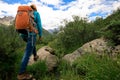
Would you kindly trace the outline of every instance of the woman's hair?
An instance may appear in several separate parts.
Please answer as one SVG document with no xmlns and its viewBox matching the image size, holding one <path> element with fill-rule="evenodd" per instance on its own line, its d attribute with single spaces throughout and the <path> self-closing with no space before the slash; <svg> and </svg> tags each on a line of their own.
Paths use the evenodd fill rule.
<svg viewBox="0 0 120 80">
<path fill-rule="evenodd" d="M 32 9 L 37 11 L 36 5 L 34 4 L 30 5 L 30 6 Z"/>
</svg>

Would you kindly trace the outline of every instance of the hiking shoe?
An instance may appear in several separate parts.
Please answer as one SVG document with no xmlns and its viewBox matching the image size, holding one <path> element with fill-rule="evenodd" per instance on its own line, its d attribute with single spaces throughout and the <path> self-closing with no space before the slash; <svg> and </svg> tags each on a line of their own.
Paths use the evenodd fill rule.
<svg viewBox="0 0 120 80">
<path fill-rule="evenodd" d="M 37 54 L 35 57 L 34 55 L 34 61 L 37 61 L 39 57 Z"/>
<path fill-rule="evenodd" d="M 31 74 L 23 73 L 22 74 L 18 74 L 17 77 L 18 80 L 27 80 L 32 79 L 33 76 Z"/>
</svg>

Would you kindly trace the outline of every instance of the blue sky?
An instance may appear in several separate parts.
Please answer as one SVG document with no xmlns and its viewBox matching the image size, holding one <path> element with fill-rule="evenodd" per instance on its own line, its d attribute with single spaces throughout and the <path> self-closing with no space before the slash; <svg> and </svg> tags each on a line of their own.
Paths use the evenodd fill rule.
<svg viewBox="0 0 120 80">
<path fill-rule="evenodd" d="M 26 4 L 33 1 L 29 0 L 5 0 L 3 1 L 9 4 L 16 4 L 14 3 Z M 62 0 L 63 3 L 64 1 L 63 5 L 68 4 L 73 1 L 77 1 L 75 0 Z M 40 1 L 42 0 L 38 0 L 36 1 Z"/>
<path fill-rule="evenodd" d="M 27 0 L 5 0 L 3 1 L 9 4 L 13 4 L 17 3 L 26 4 L 31 1 Z"/>
<path fill-rule="evenodd" d="M 72 21 L 73 20 L 72 16 L 74 15 L 82 17 L 84 17 L 88 18 L 89 21 L 95 20 L 96 17 L 100 17 L 104 18 L 111 14 L 113 11 L 118 9 L 119 7 L 120 9 L 120 0 L 0 0 L 0 17 L 8 16 L 12 16 L 15 17 L 17 11 L 17 7 L 20 5 L 25 5 L 36 4 L 38 11 L 40 14 L 42 22 L 43 27 L 46 29 L 52 29 L 57 27 L 61 25 L 64 25 L 64 22 L 63 22 L 65 19 L 69 21 Z"/>
</svg>

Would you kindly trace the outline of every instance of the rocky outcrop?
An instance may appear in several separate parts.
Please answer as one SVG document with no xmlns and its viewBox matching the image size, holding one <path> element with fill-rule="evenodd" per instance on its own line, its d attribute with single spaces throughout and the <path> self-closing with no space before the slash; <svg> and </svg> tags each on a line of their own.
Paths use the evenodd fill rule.
<svg viewBox="0 0 120 80">
<path fill-rule="evenodd" d="M 96 39 L 85 44 L 81 47 L 77 49 L 77 50 L 70 54 L 65 55 L 63 58 L 63 60 L 65 60 L 71 63 L 71 65 L 74 61 L 75 60 L 83 54 L 88 53 L 96 53 L 100 55 L 104 54 L 102 53 L 107 53 L 113 56 L 116 54 L 119 54 L 120 52 L 120 45 L 116 46 L 113 48 L 107 46 L 107 42 L 102 38 L 98 38 L 100 39 Z"/>
<path fill-rule="evenodd" d="M 54 55 L 54 50 L 51 48 L 47 46 L 45 46 L 41 48 L 37 51 L 37 55 L 39 56 L 38 62 L 39 60 L 44 61 L 45 61 L 46 65 L 48 69 L 48 71 L 52 71 L 56 66 L 57 68 L 58 61 L 59 61 L 57 56 Z M 29 65 L 32 65 L 34 63 L 33 56 L 31 56 L 29 61 Z"/>
<path fill-rule="evenodd" d="M 13 24 L 14 18 L 15 17 L 9 16 L 5 16 L 2 18 L 0 18 L 0 24 L 7 25 L 7 26 Z"/>
<path fill-rule="evenodd" d="M 76 50 L 72 53 L 66 55 L 61 59 L 63 60 L 65 60 L 68 61 L 71 65 L 74 61 L 75 60 L 83 54 L 83 52 L 81 48 L 80 48 Z"/>
<path fill-rule="evenodd" d="M 84 52 L 94 52 L 98 54 L 101 54 L 105 52 L 110 52 L 110 47 L 107 46 L 107 42 L 102 38 L 98 39 L 96 39 L 83 45 L 81 48 Z"/>
</svg>

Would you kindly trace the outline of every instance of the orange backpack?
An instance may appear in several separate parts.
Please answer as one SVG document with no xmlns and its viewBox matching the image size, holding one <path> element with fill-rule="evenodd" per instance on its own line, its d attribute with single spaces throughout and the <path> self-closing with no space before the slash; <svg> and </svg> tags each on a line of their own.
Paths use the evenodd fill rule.
<svg viewBox="0 0 120 80">
<path fill-rule="evenodd" d="M 16 30 L 23 29 L 29 30 L 30 31 L 34 31 L 35 30 L 34 25 L 35 27 L 34 17 L 32 8 L 29 6 L 19 6 L 18 9 L 16 16 L 15 22 L 15 26 Z"/>
</svg>

